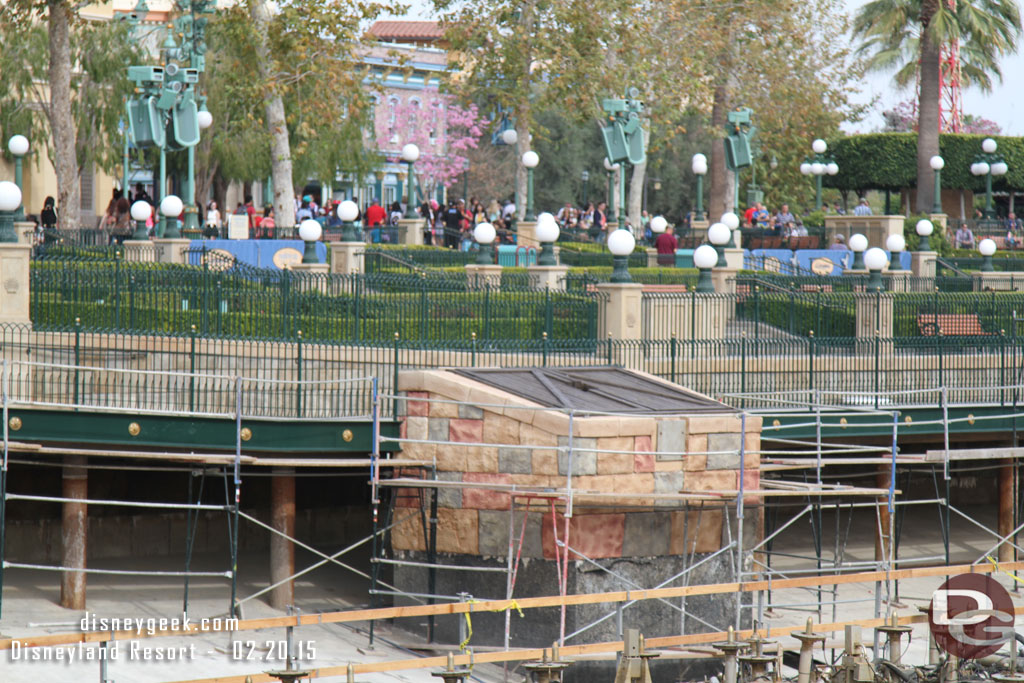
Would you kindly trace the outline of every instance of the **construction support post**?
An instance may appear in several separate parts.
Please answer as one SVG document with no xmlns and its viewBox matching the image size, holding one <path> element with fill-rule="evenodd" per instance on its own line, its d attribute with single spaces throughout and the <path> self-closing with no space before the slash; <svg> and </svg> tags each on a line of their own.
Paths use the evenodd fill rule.
<svg viewBox="0 0 1024 683">
<path fill-rule="evenodd" d="M 997 532 L 1002 539 L 1013 533 L 1014 525 L 1014 467 L 1011 459 L 1002 459 L 998 472 L 998 490 L 999 494 Z M 1008 542 L 1002 543 L 998 548 L 998 561 L 1003 562 L 1009 562 L 1014 560 L 1014 549 L 1011 538 Z"/>
<path fill-rule="evenodd" d="M 270 584 L 275 584 L 286 579 L 295 573 L 295 559 L 293 539 L 295 532 L 295 483 L 294 468 L 275 468 L 271 481 L 271 525 L 278 533 L 271 534 L 270 543 Z M 270 593 L 270 606 L 276 609 L 285 610 L 294 603 L 294 581 L 290 580 L 274 588 Z"/>
<path fill-rule="evenodd" d="M 880 496 L 877 500 L 878 522 L 875 541 L 875 562 L 881 562 L 886 559 L 889 552 L 889 539 L 891 532 L 891 521 L 888 506 L 888 496 Z M 891 470 L 889 465 L 881 465 L 876 475 L 876 487 L 888 490 L 890 485 Z"/>
<path fill-rule="evenodd" d="M 64 502 L 62 514 L 62 566 L 72 568 L 86 568 L 87 533 L 87 504 L 83 502 Z M 63 498 L 86 500 L 88 481 L 85 456 L 66 456 L 62 471 L 62 494 Z M 61 607 L 76 610 L 86 610 L 86 575 L 84 571 L 64 571 L 62 575 L 60 601 Z"/>
</svg>

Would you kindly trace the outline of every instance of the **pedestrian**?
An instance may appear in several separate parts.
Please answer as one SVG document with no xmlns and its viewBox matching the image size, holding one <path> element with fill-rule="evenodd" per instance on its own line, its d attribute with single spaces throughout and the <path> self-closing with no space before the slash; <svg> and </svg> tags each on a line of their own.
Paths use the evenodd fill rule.
<svg viewBox="0 0 1024 683">
<path fill-rule="evenodd" d="M 954 247 L 960 249 L 973 249 L 975 245 L 975 237 L 973 233 L 966 223 L 962 223 L 956 232 L 954 238 Z"/>
<path fill-rule="evenodd" d="M 204 237 L 208 239 L 215 239 L 220 236 L 221 222 L 221 216 L 216 201 L 211 200 L 208 205 L 204 231 Z"/>
<path fill-rule="evenodd" d="M 858 206 L 854 208 L 853 214 L 856 216 L 869 216 L 873 215 L 872 209 L 869 205 L 866 197 L 861 197 Z"/>
<path fill-rule="evenodd" d="M 664 267 L 671 267 L 675 265 L 675 253 L 679 243 L 674 235 L 674 227 L 670 225 L 666 227 L 665 231 L 656 238 L 655 243 L 658 265 Z"/>
</svg>

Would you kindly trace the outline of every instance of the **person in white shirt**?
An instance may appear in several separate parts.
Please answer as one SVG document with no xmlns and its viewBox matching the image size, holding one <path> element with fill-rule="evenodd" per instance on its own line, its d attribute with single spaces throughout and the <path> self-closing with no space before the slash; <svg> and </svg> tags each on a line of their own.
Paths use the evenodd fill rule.
<svg viewBox="0 0 1024 683">
<path fill-rule="evenodd" d="M 209 201 L 205 223 L 204 236 L 211 239 L 214 239 L 220 236 L 221 220 L 221 215 L 217 207 L 216 201 Z"/>
<path fill-rule="evenodd" d="M 872 216 L 872 210 L 870 207 L 866 198 L 861 198 L 858 206 L 854 208 L 853 214 L 857 216 Z"/>
</svg>

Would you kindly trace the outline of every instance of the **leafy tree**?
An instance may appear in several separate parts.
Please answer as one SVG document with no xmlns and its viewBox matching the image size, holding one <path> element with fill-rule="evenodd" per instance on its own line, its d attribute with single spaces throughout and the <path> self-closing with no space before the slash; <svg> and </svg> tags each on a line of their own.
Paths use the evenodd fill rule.
<svg viewBox="0 0 1024 683">
<path fill-rule="evenodd" d="M 121 22 L 88 22 L 79 16 L 75 5 L 59 0 L 36 2 L 29 0 L 12 0 L 0 6 L 0 43 L 3 47 L 0 69 L 0 127 L 4 139 L 16 133 L 24 134 L 32 140 L 34 153 L 45 149 L 56 172 L 61 223 L 65 229 L 77 229 L 79 222 L 81 169 L 91 164 L 112 173 L 121 161 L 122 138 L 118 126 L 124 115 L 123 102 L 132 90 L 132 83 L 125 78 L 125 67 L 139 59 L 138 50 L 128 36 L 129 27 Z"/>
<path fill-rule="evenodd" d="M 1014 52 L 1021 29 L 1020 11 L 1015 0 L 959 0 L 951 6 L 940 0 L 872 0 L 861 8 L 854 19 L 853 34 L 861 40 L 860 52 L 870 56 L 869 68 L 878 71 L 896 70 L 894 81 L 904 88 L 917 76 L 918 84 L 917 210 L 924 212 L 931 208 L 934 196 L 929 159 L 939 152 L 940 62 L 942 45 L 958 42 L 960 46 L 961 81 L 964 87 L 975 85 L 987 91 L 991 89 L 991 74 L 1001 79 L 999 57 Z"/>
</svg>

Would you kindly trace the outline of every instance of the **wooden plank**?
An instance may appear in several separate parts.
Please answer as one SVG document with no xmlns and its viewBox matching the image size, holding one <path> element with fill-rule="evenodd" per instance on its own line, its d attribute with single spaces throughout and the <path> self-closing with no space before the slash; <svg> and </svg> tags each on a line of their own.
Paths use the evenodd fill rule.
<svg viewBox="0 0 1024 683">
<path fill-rule="evenodd" d="M 947 451 L 943 450 L 926 450 L 925 461 L 929 463 L 944 462 L 947 452 L 950 461 L 994 460 L 1008 458 L 1024 458 L 1024 448 L 1004 447 L 1006 448 L 964 449 L 959 449 Z"/>
<path fill-rule="evenodd" d="M 568 595 L 496 600 L 464 603 L 460 602 L 344 611 L 283 617 L 241 620 L 233 631 L 239 631 L 334 623 L 347 623 L 372 620 L 485 612 L 500 612 L 517 607 L 521 609 L 606 603 L 766 590 L 836 585 L 940 576 L 964 573 L 989 573 L 1024 569 L 1024 561 L 1002 564 L 997 568 L 990 565 L 963 565 L 911 568 L 899 570 L 852 573 L 847 575 L 797 578 L 739 583 L 735 582 L 640 590 Z M 139 634 L 132 630 L 120 631 L 89 631 L 0 639 L 0 650 L 10 649 L 16 640 L 22 647 L 32 647 L 199 634 L 198 625 L 193 625 L 191 629 L 165 630 Z M 217 631 L 201 631 L 209 634 Z"/>
</svg>

